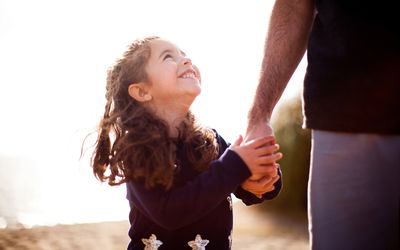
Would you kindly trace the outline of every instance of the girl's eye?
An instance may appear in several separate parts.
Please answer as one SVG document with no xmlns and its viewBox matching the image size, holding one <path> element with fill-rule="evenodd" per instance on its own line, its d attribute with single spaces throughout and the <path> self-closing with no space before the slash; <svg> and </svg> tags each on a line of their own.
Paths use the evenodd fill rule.
<svg viewBox="0 0 400 250">
<path fill-rule="evenodd" d="M 171 58 L 173 58 L 172 55 L 168 54 L 167 54 L 164 56 L 164 60 Z"/>
</svg>

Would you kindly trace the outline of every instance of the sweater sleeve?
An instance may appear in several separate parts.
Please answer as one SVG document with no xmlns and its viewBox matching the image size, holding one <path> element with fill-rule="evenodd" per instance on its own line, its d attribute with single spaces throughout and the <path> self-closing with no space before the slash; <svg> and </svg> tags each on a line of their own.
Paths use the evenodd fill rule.
<svg viewBox="0 0 400 250">
<path fill-rule="evenodd" d="M 279 193 L 282 188 L 282 175 L 281 170 L 279 167 L 278 172 L 280 178 L 274 185 L 275 189 L 269 192 L 263 194 L 262 198 L 259 198 L 250 192 L 249 192 L 245 190 L 240 186 L 238 187 L 234 193 L 234 194 L 237 198 L 242 200 L 242 202 L 248 206 L 250 205 L 257 204 L 261 203 L 266 200 L 270 200 L 276 197 Z"/>
<path fill-rule="evenodd" d="M 233 151 L 227 149 L 219 159 L 212 162 L 208 170 L 202 173 L 192 180 L 180 187 L 172 188 L 167 191 L 162 187 L 158 187 L 147 190 L 141 182 L 131 181 L 127 183 L 127 187 L 128 199 L 144 214 L 150 219 L 160 226 L 169 230 L 177 229 L 197 221 L 220 204 L 223 200 L 237 189 L 240 184 L 251 175 L 249 170 L 241 158 Z"/>
</svg>

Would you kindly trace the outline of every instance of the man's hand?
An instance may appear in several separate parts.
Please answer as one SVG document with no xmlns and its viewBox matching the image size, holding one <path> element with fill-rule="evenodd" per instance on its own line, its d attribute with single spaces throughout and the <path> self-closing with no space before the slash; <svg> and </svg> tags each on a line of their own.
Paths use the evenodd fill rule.
<svg viewBox="0 0 400 250">
<path fill-rule="evenodd" d="M 259 138 L 272 135 L 273 137 L 274 135 L 273 130 L 271 126 L 267 123 L 262 122 L 254 125 L 250 125 L 249 123 L 244 141 L 247 142 L 257 138 Z M 253 175 L 248 179 L 254 181 L 255 181 L 259 180 L 264 177 L 271 177 L 272 179 L 272 176 L 258 175 Z M 275 138 L 274 140 L 270 142 L 270 145 L 276 145 L 276 143 Z M 267 146 L 269 145 L 265 145 L 263 146 Z"/>
<path fill-rule="evenodd" d="M 244 140 L 246 142 L 257 138 L 264 137 L 271 135 L 274 136 L 274 133 L 272 128 L 269 123 L 265 123 L 263 122 L 258 124 L 250 125 L 248 126 Z"/>
<path fill-rule="evenodd" d="M 269 166 L 265 166 L 265 168 L 269 168 L 269 172 L 264 175 L 253 175 L 244 182 L 242 183 L 241 187 L 245 190 L 252 193 L 259 198 L 262 198 L 263 194 L 274 190 L 274 183 L 278 181 L 280 177 L 279 178 L 278 172 L 279 164 L 275 163 L 275 164 Z M 273 135 L 271 136 L 275 136 L 273 130 L 269 123 L 262 122 L 254 125 L 249 124 L 246 134 L 245 139 L 246 142 L 258 138 Z M 276 145 L 276 141 L 274 140 L 270 142 L 272 145 Z"/>
</svg>

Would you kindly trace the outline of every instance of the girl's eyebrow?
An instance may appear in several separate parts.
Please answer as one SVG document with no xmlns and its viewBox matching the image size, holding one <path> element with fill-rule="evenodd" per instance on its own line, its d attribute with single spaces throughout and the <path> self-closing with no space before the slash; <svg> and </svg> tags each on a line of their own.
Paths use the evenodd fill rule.
<svg viewBox="0 0 400 250">
<path fill-rule="evenodd" d="M 160 55 L 159 58 L 161 58 L 165 55 L 163 54 L 169 53 L 173 53 L 174 51 L 170 49 L 168 49 L 164 50 Z M 179 50 L 179 51 L 182 56 L 186 56 L 186 55 L 183 51 Z"/>
</svg>

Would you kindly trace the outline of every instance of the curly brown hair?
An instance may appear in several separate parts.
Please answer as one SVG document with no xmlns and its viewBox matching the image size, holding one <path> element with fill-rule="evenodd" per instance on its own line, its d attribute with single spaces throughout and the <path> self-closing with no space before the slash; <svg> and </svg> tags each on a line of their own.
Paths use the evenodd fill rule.
<svg viewBox="0 0 400 250">
<path fill-rule="evenodd" d="M 216 142 L 215 133 L 210 129 L 199 125 L 191 112 L 187 114 L 186 118 L 178 128 L 179 134 L 178 138 L 171 138 L 169 134 L 169 126 L 167 122 L 158 117 L 150 110 L 146 108 L 128 94 L 128 88 L 130 84 L 140 82 L 148 82 L 145 68 L 151 53 L 150 42 L 160 37 L 153 37 L 135 40 L 126 51 L 107 72 L 106 99 L 105 112 L 98 129 L 98 135 L 91 161 L 94 175 L 101 181 L 106 181 L 111 185 L 118 185 L 131 180 L 144 179 L 145 186 L 149 188 L 160 185 L 168 189 L 173 185 L 175 169 L 177 140 L 183 143 L 186 156 L 192 166 L 200 171 L 206 169 L 211 161 L 217 158 L 218 152 L 218 146 Z"/>
</svg>

